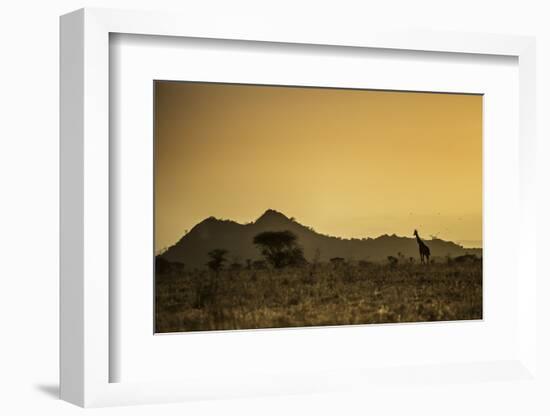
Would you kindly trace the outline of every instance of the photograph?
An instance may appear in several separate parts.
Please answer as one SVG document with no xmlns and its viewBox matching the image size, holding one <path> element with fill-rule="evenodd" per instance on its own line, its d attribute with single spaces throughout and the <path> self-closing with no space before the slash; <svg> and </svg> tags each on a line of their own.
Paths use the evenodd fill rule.
<svg viewBox="0 0 550 416">
<path fill-rule="evenodd" d="M 154 80 L 154 222 L 154 333 L 165 333 L 454 321 L 483 320 L 483 95 L 449 92 L 376 90 L 352 88 Z"/>
</svg>

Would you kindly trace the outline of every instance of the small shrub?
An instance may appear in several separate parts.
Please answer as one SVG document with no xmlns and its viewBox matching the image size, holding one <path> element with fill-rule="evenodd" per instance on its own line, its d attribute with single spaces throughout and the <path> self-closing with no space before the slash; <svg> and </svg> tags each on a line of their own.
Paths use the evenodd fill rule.
<svg viewBox="0 0 550 416">
<path fill-rule="evenodd" d="M 210 261 L 207 262 L 207 266 L 212 270 L 216 272 L 217 272 L 222 268 L 224 264 L 227 260 L 225 257 L 226 253 L 227 255 L 227 250 L 221 249 L 214 249 L 208 253 L 209 258 L 210 256 Z"/>
</svg>

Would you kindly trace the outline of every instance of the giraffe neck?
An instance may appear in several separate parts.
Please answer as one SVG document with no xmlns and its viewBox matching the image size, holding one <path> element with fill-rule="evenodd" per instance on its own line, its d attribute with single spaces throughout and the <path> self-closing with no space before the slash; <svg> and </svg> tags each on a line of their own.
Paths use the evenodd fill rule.
<svg viewBox="0 0 550 416">
<path fill-rule="evenodd" d="M 424 244 L 423 243 L 418 234 L 416 234 L 416 239 L 418 243 L 418 244 L 422 245 L 420 244 Z"/>
</svg>

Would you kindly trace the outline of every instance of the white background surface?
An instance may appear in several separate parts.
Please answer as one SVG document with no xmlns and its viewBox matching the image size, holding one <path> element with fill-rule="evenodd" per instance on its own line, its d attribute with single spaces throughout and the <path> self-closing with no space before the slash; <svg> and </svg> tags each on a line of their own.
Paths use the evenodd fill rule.
<svg viewBox="0 0 550 416">
<path fill-rule="evenodd" d="M 237 1 L 226 2 L 138 1 L 69 1 L 53 0 L 48 2 L 26 1 L 4 3 L 0 15 L 0 25 L 2 48 L 0 110 L 2 125 L 0 164 L 3 197 L 0 209 L 1 278 L 0 313 L 3 333 L 0 349 L 0 411 L 4 414 L 70 414 L 83 412 L 78 408 L 56 400 L 58 363 L 58 15 L 80 7 L 89 6 L 175 10 L 207 16 L 211 13 L 225 15 L 229 20 L 234 13 L 267 16 L 284 25 L 285 19 L 302 22 L 306 31 L 308 25 L 365 25 L 387 21 L 388 25 L 449 30 L 538 35 L 538 91 L 539 179 L 548 178 L 549 168 L 549 126 L 545 116 L 550 113 L 550 39 L 549 14 L 544 1 L 425 1 L 297 2 L 273 1 L 268 3 Z M 267 414 L 404 414 L 526 414 L 549 414 L 549 405 L 544 392 L 531 389 L 528 383 L 521 385 L 502 383 L 481 387 L 465 383 L 431 388 L 405 386 L 401 388 L 393 386 L 374 397 L 366 392 L 360 395 L 343 392 L 322 395 L 187 403 L 186 404 L 91 410 L 101 414 Z M 549 210 L 548 183 L 540 181 L 539 189 L 546 192 L 539 202 L 540 216 L 539 233 L 543 235 L 549 232 L 548 214 Z M 549 309 L 542 295 L 550 294 L 548 282 L 538 286 L 541 318 L 548 329 Z M 546 260 L 549 246 L 540 244 L 540 268 L 549 276 Z M 539 333 L 546 351 L 550 350 L 549 331 Z M 539 358 L 548 375 L 548 359 L 542 350 Z"/>
</svg>

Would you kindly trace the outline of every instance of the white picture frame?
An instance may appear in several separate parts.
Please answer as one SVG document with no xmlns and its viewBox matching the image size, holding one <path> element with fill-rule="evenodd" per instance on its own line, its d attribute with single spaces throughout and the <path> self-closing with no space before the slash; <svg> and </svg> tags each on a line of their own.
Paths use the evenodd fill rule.
<svg viewBox="0 0 550 416">
<path fill-rule="evenodd" d="M 109 252 L 110 226 L 110 172 L 112 168 L 109 150 L 109 36 L 113 33 L 319 45 L 330 45 L 336 47 L 376 48 L 463 54 L 505 55 L 518 58 L 519 69 L 519 200 L 520 208 L 517 245 L 518 269 L 523 271 L 517 294 L 518 353 L 508 360 L 475 362 L 460 365 L 451 363 L 415 367 L 413 379 L 480 382 L 490 374 L 509 380 L 537 382 L 536 291 L 537 272 L 535 266 L 536 223 L 535 210 L 535 40 L 529 37 L 460 33 L 388 32 L 372 29 L 331 32 L 324 28 L 312 28 L 306 32 L 300 27 L 283 27 L 256 20 L 228 21 L 221 19 L 208 25 L 184 15 L 98 9 L 83 9 L 61 17 L 61 303 L 60 308 L 61 330 L 60 348 L 61 398 L 82 407 L 179 401 L 201 398 L 215 398 L 357 389 L 382 383 L 401 383 L 411 374 L 411 369 L 380 368 L 366 372 L 336 369 L 323 377 L 313 373 L 300 375 L 285 373 L 262 379 L 239 379 L 235 374 L 225 373 L 214 379 L 206 377 L 177 381 L 137 382 L 110 382 L 110 363 L 117 359 L 110 347 L 110 312 L 111 304 L 109 275 L 112 265 Z"/>
</svg>

